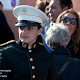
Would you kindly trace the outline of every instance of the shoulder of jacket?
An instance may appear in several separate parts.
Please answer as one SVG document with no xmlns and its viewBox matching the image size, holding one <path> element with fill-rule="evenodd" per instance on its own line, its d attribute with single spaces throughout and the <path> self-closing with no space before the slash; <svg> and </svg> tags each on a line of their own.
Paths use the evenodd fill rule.
<svg viewBox="0 0 80 80">
<path fill-rule="evenodd" d="M 11 40 L 5 43 L 1 44 L 0 43 L 0 47 L 3 47 L 11 44 L 17 41 L 14 40 Z"/>
</svg>

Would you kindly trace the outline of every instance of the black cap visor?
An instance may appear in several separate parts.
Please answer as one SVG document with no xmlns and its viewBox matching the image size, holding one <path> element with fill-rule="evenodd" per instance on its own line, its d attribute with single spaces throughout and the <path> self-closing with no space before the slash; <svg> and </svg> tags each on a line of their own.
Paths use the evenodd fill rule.
<svg viewBox="0 0 80 80">
<path fill-rule="evenodd" d="M 29 27 L 37 26 L 41 26 L 41 24 L 37 22 L 30 21 L 24 20 L 17 20 L 17 23 L 14 25 L 16 26 Z"/>
</svg>

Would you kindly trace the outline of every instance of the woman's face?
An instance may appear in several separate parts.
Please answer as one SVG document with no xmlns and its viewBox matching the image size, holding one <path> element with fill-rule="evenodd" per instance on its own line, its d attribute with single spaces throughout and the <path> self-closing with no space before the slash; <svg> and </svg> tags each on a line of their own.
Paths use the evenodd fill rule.
<svg viewBox="0 0 80 80">
<path fill-rule="evenodd" d="M 30 45 L 28 46 L 32 46 L 33 43 L 36 42 L 37 36 L 41 34 L 42 28 L 38 29 L 38 27 L 36 26 L 34 27 L 19 27 L 19 39 L 22 41 L 20 42 L 27 43 Z"/>
<path fill-rule="evenodd" d="M 61 23 L 62 23 L 66 26 L 68 26 L 71 36 L 72 35 L 76 29 L 77 25 L 77 20 L 76 16 L 72 13 L 66 13 L 61 19 Z"/>
</svg>

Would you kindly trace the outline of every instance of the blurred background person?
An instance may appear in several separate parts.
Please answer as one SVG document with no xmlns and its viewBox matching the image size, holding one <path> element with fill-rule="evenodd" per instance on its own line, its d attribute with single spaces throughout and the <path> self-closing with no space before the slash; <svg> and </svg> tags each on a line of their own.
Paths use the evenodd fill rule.
<svg viewBox="0 0 80 80">
<path fill-rule="evenodd" d="M 49 5 L 50 9 L 49 10 L 49 17 L 50 21 L 56 22 L 56 18 L 57 18 L 59 14 L 68 9 L 72 8 L 72 1 L 70 0 L 51 0 L 51 1 Z"/>
<path fill-rule="evenodd" d="M 70 53 L 69 50 L 66 48 L 65 47 L 67 46 L 70 40 L 70 33 L 68 27 L 63 25 L 63 24 L 60 23 L 59 24 L 55 24 L 54 26 L 50 26 L 50 28 L 47 30 L 47 32 L 46 32 L 46 37 L 45 40 L 48 46 L 52 49 L 53 49 L 53 53 L 55 55 L 55 57 L 57 57 L 57 58 L 55 58 L 56 59 L 56 64 L 57 64 L 58 72 L 61 68 L 66 60 L 67 60 L 68 57 L 70 57 Z M 57 60 L 57 59 L 59 59 Z M 58 61 L 58 60 L 60 60 Z"/>
<path fill-rule="evenodd" d="M 56 20 L 59 14 L 68 9 L 73 8 L 72 4 L 73 5 L 71 0 L 51 0 L 48 6 L 46 7 L 46 10 L 47 12 L 46 13 L 47 13 L 47 15 L 49 17 L 49 21 L 47 23 L 43 24 L 43 27 L 45 28 L 45 33 L 48 29 L 50 26 L 50 24 L 53 25 L 53 23 L 52 22 L 54 22 L 55 24 Z M 45 34 L 43 36 L 45 38 Z M 53 21 L 51 22 L 51 21 Z"/>
<path fill-rule="evenodd" d="M 55 60 L 57 66 L 58 72 L 57 80 L 79 80 L 80 78 L 80 61 L 79 60 L 75 58 L 71 58 L 70 56 L 70 52 L 66 47 L 68 44 L 70 40 L 70 36 L 71 38 L 70 33 L 70 32 L 67 26 L 63 26 L 65 25 L 58 23 L 60 24 L 56 24 L 52 26 L 49 26 L 51 27 L 47 30 L 46 35 L 46 39 L 45 39 L 47 44 L 48 44 L 49 47 L 53 49 L 53 52 Z"/>
<path fill-rule="evenodd" d="M 65 11 L 59 15 L 56 21 L 56 23 L 61 23 L 68 27 L 69 29 L 71 38 L 69 44 L 65 47 L 68 48 L 70 51 L 71 57 L 74 57 L 80 59 L 80 43 L 79 45 L 80 39 L 79 40 L 80 36 L 80 32 L 79 21 L 79 17 L 77 13 L 78 12 L 76 12 L 72 9 L 70 9 Z"/>
<path fill-rule="evenodd" d="M 0 3 L 0 44 L 4 43 L 11 40 L 15 40 L 14 35 L 8 24 L 5 16 L 3 12 L 3 6 L 1 2 Z"/>
<path fill-rule="evenodd" d="M 37 0 L 35 6 L 35 7 L 39 9 L 45 13 L 45 10 L 46 6 L 50 5 L 48 4 L 50 3 L 46 0 Z"/>
</svg>

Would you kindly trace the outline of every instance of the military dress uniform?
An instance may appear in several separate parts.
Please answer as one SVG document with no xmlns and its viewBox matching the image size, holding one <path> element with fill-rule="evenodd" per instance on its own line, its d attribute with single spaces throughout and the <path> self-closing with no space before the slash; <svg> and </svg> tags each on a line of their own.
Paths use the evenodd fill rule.
<svg viewBox="0 0 80 80">
<path fill-rule="evenodd" d="M 2 77 L 3 80 L 7 80 L 5 79 L 10 80 L 55 80 L 56 76 L 57 75 L 55 66 L 54 59 L 52 55 L 53 54 L 48 53 L 48 52 L 44 47 L 42 44 L 43 43 L 34 43 L 32 49 L 28 49 L 28 45 L 24 43 L 23 44 L 20 40 L 16 43 L 17 42 L 14 42 L 11 44 L 3 48 L 5 49 L 0 53 L 2 53 L 1 57 L 2 57 L 1 61 L 0 70 L 11 70 L 11 72 L 7 72 L 3 73 L 3 75 L 6 74 L 7 76 L 7 78 Z M 1 80 L 1 76 L 0 78 Z"/>
<path fill-rule="evenodd" d="M 0 70 L 11 70 L 11 72 L 2 72 L 2 75 L 7 75 L 7 77 L 0 77 L 0 80 L 2 79 L 3 80 L 55 80 L 57 75 L 56 65 L 55 64 L 54 60 L 54 56 L 48 52 L 45 48 L 42 43 L 39 42 L 38 38 L 38 36 L 36 40 L 34 44 L 33 42 L 31 49 L 28 44 L 29 43 L 23 43 L 19 38 L 19 41 L 17 42 L 13 41 L 12 43 L 10 42 L 0 45 L 1 48 L 2 46 L 4 47 L 0 49 L 1 55 L 0 62 L 1 60 L 0 65 Z M 17 19 L 17 24 L 16 22 L 15 26 L 22 27 L 32 27 L 36 26 L 39 27 L 37 28 L 42 27 L 41 24 L 47 21 L 47 17 L 43 12 L 36 8 L 31 6 L 25 5 L 20 5 L 22 6 L 18 6 L 13 10 L 13 14 Z"/>
</svg>

